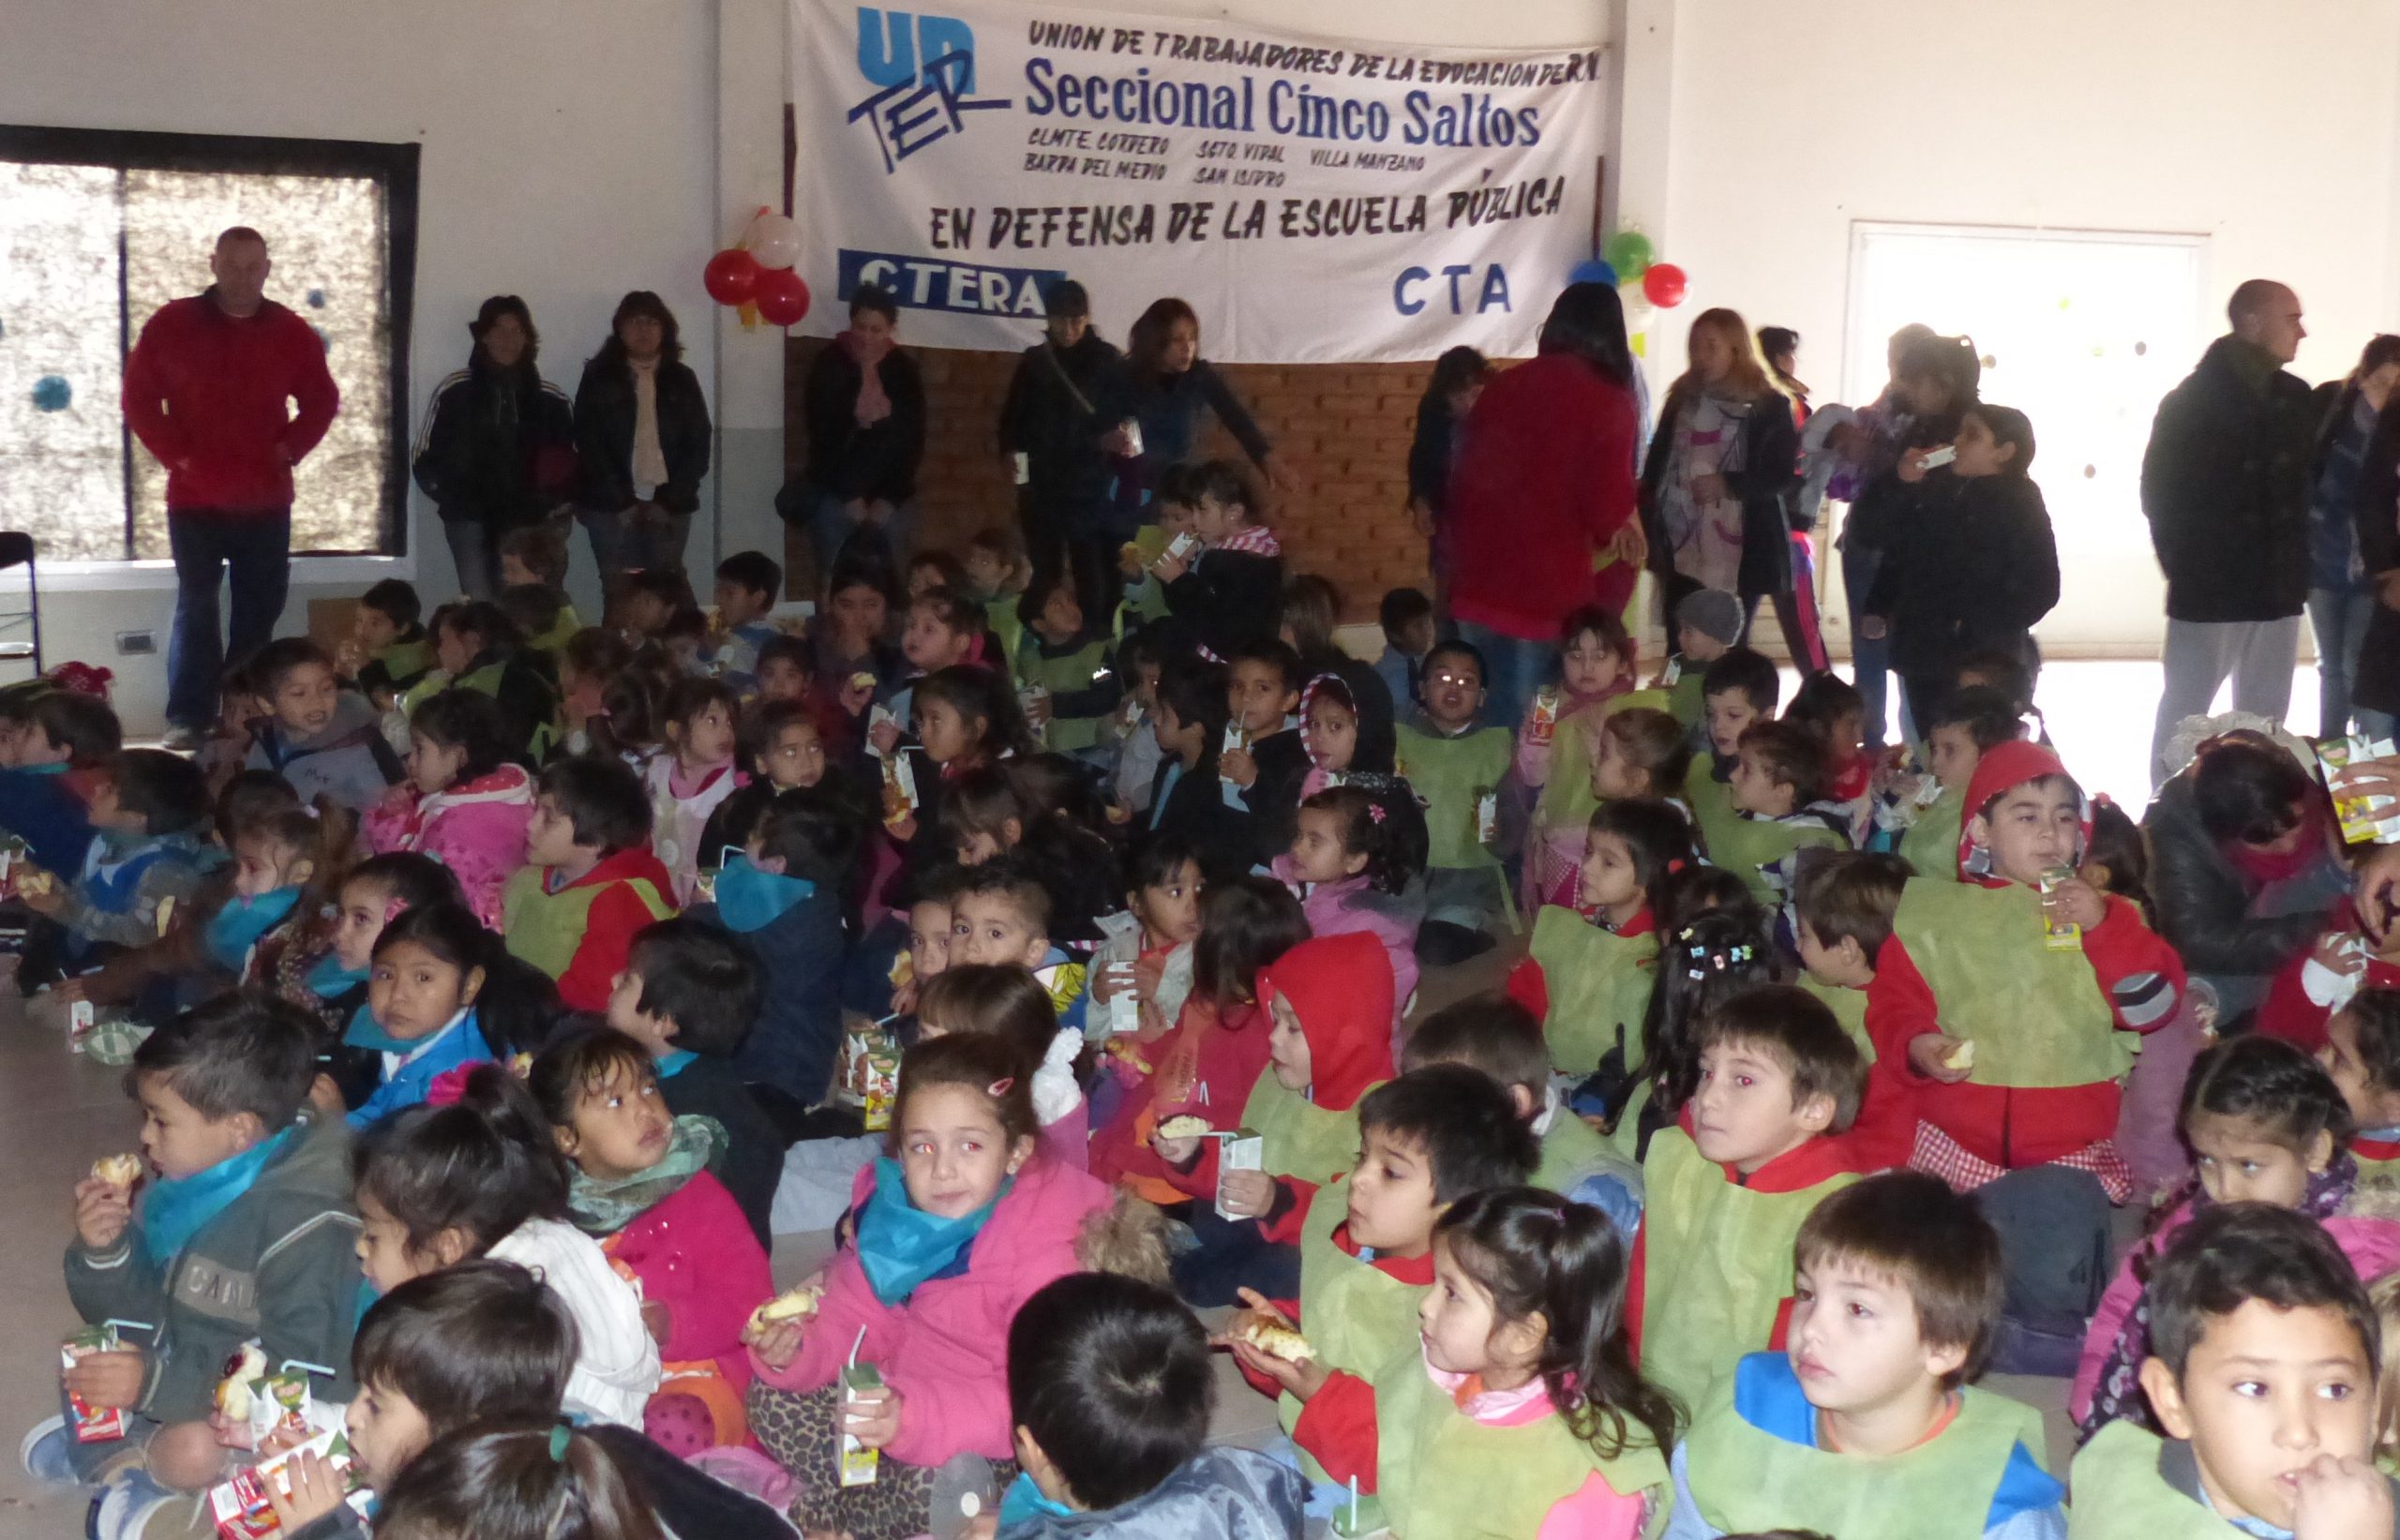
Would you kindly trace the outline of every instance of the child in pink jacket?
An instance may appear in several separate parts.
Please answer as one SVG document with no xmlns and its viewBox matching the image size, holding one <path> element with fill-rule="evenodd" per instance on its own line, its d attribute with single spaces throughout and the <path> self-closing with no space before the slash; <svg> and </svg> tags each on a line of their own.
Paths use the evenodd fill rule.
<svg viewBox="0 0 2400 1540">
<path fill-rule="evenodd" d="M 1388 776 L 1361 774 L 1303 799 L 1292 848 L 1273 862 L 1274 875 L 1297 891 L 1313 936 L 1362 932 L 1373 935 L 1385 948 L 1394 977 L 1394 1054 L 1398 1053 L 1399 1028 L 1419 979 L 1414 939 L 1425 915 L 1423 874 L 1429 842 L 1422 814 L 1406 783 Z"/>
<path fill-rule="evenodd" d="M 375 854 L 414 850 L 439 860 L 458 876 L 465 899 L 488 929 L 502 928 L 502 890 L 509 875 L 525 863 L 526 830 L 534 810 L 534 789 L 529 772 L 509 759 L 508 734 L 496 700 L 478 691 L 451 688 L 420 704 L 410 723 L 411 746 L 406 760 L 408 777 L 364 816 L 362 830 Z"/>
<path fill-rule="evenodd" d="M 643 1408 L 643 1431 L 679 1458 L 747 1443 L 743 1398 L 752 1376 L 742 1335 L 749 1315 L 773 1293 L 768 1257 L 738 1204 L 708 1166 L 724 1153 L 725 1130 L 712 1118 L 670 1114 L 660 1090 L 656 1066 L 643 1042 L 612 1027 L 573 1027 L 547 1046 L 528 1072 L 527 1084 L 573 1166 L 569 1207 L 576 1227 L 597 1238 L 612 1267 L 639 1286 L 643 1322 L 658 1347 L 663 1379 Z"/>
<path fill-rule="evenodd" d="M 803 1481 L 802 1501 L 793 1516 L 804 1532 L 848 1532 L 858 1540 L 901 1540 L 928 1530 L 935 1468 L 964 1453 L 1001 1461 L 1013 1453 L 1005 1367 L 1008 1327 L 1020 1305 L 1046 1282 L 1081 1268 L 1076 1243 L 1087 1219 L 1113 1201 L 1105 1183 L 1039 1155 L 1032 1088 L 1018 1048 L 996 1035 L 962 1033 L 913 1045 L 903 1059 L 892 1116 L 891 1155 L 861 1174 L 848 1223 L 852 1239 L 821 1277 L 824 1293 L 812 1319 L 764 1324 L 746 1332 L 756 1376 L 747 1402 L 751 1431 L 767 1452 Z M 831 1480 L 844 1431 L 881 1455 L 874 1485 L 844 1488 Z M 846 1400 L 839 1377 L 851 1360 L 878 1368 L 884 1388 Z"/>
<path fill-rule="evenodd" d="M 2360 1212 L 2357 1162 L 2345 1149 L 2350 1116 L 2341 1093 L 2328 1073 L 2295 1045 L 2253 1033 L 2223 1040 L 2198 1056 L 2185 1085 L 2180 1125 L 2198 1162 L 2200 1189 L 2176 1206 L 2119 1268 L 2091 1323 L 2068 1405 L 2085 1439 L 2120 1417 L 2156 1430 L 2136 1377 L 2149 1350 L 2150 1330 L 2144 1280 L 2152 1265 L 2198 1210 L 2210 1204 L 2252 1201 L 2293 1208 L 2317 1219 L 2350 1259 L 2362 1279 L 2371 1280 L 2400 1266 L 2400 1221 Z"/>
</svg>

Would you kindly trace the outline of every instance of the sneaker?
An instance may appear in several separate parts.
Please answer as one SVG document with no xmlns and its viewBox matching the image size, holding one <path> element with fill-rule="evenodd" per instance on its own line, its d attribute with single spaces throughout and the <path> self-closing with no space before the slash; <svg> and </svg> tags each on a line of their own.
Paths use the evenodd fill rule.
<svg viewBox="0 0 2400 1540">
<path fill-rule="evenodd" d="M 86 1540 L 139 1540 L 152 1518 L 178 1498 L 144 1472 L 131 1469 L 113 1477 L 104 1485 L 88 1510 L 86 1520 Z"/>
<path fill-rule="evenodd" d="M 20 1458 L 22 1468 L 36 1481 L 57 1485 L 79 1485 L 82 1481 L 69 1458 L 70 1439 L 61 1413 L 43 1420 L 27 1432 L 21 1443 Z"/>
<path fill-rule="evenodd" d="M 171 725 L 161 740 L 161 746 L 170 752 L 189 753 L 197 751 L 204 742 L 203 734 L 188 725 Z"/>
</svg>

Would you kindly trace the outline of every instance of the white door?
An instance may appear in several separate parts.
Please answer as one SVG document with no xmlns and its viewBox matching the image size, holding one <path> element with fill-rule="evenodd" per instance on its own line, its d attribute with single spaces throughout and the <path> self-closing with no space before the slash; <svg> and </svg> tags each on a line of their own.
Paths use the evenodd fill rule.
<svg viewBox="0 0 2400 1540">
<path fill-rule="evenodd" d="M 2214 331 L 2203 311 L 2204 236 L 1885 223 L 1854 223 L 1841 400 L 1865 403 L 1883 387 L 1887 337 L 1906 322 L 1923 322 L 1942 335 L 1971 335 L 1983 359 L 1982 396 L 2028 413 L 2037 441 L 2033 468 L 2056 531 L 2062 576 L 2062 601 L 2037 631 L 2049 656 L 2154 656 L 2163 634 L 2163 587 L 2138 502 L 2139 466 L 2157 403 L 2191 368 Z"/>
</svg>

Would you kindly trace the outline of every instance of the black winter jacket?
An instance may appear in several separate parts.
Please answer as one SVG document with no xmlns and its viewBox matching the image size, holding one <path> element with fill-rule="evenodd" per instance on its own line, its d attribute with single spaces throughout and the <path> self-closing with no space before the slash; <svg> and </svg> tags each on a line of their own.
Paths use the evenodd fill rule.
<svg viewBox="0 0 2400 1540">
<path fill-rule="evenodd" d="M 1284 566 L 1281 556 L 1213 548 L 1200 554 L 1192 566 L 1165 588 L 1164 597 L 1176 625 L 1220 658 L 1228 658 L 1244 647 L 1275 639 L 1279 634 Z"/>
<path fill-rule="evenodd" d="M 2330 852 L 2300 876 L 2276 885 L 2272 893 L 2253 894 L 2244 877 L 2200 822 L 2194 792 L 2194 771 L 2188 767 L 2163 785 L 2143 820 L 2152 857 L 2151 880 L 2158 934 L 2177 949 L 2191 975 L 2214 985 L 2221 1000 L 2220 1023 L 2230 1027 L 2260 1003 L 2275 973 L 2310 947 L 2327 924 L 2330 910 L 2347 889 L 2347 871 Z"/>
<path fill-rule="evenodd" d="M 539 521 L 574 492 L 577 476 L 574 416 L 567 396 L 529 364 L 503 370 L 486 362 L 478 349 L 467 368 L 455 371 L 437 385 L 421 428 L 412 465 L 414 478 L 446 521 L 477 520 L 497 533 Z"/>
<path fill-rule="evenodd" d="M 1115 347 L 1089 332 L 1074 346 L 1061 350 L 1045 341 L 1025 351 L 1012 375 L 998 417 L 998 441 L 1001 454 L 1026 454 L 1029 479 L 1022 490 L 1027 504 L 1042 527 L 1079 534 L 1096 528 L 1111 471 L 1099 441 L 1107 427 L 1097 414 L 1104 381 L 1121 355 Z"/>
<path fill-rule="evenodd" d="M 1860 606 L 1862 613 L 1883 616 L 1889 623 L 1891 666 L 1904 676 L 1950 676 L 1967 656 L 1984 649 L 2020 651 L 2029 631 L 2058 603 L 2060 577 L 2054 537 L 2040 489 L 2029 477 L 2010 474 L 1961 478 L 1940 467 L 1907 491 L 1874 586 Z"/>
<path fill-rule="evenodd" d="M 2196 622 L 2264 621 L 2300 615 L 2307 591 L 2309 473 L 2318 420 L 2308 387 L 2253 345 L 2228 335 L 2212 343 L 2193 373 L 2168 394 L 2159 406 L 2142 468 L 2141 499 L 2157 557 L 2168 580 L 2167 616 Z"/>
<path fill-rule="evenodd" d="M 1741 470 L 1726 476 L 1729 488 L 1743 505 L 1743 546 L 1738 578 L 1740 594 L 1750 597 L 1789 592 L 1792 589 L 1788 500 L 1799 485 L 1797 431 L 1787 397 L 1773 392 L 1758 400 L 1743 421 Z M 1670 392 L 1641 474 L 1640 503 L 1644 531 L 1650 541 L 1652 568 L 1663 576 L 1673 570 L 1673 551 L 1660 525 L 1660 499 L 1674 450 L 1676 419 L 1688 401 L 1686 394 Z"/>
<path fill-rule="evenodd" d="M 878 376 L 891 404 L 891 413 L 871 426 L 859 427 L 854 414 L 863 372 L 843 346 L 836 342 L 828 344 L 810 364 L 803 384 L 802 411 L 808 441 L 802 481 L 813 490 L 843 500 L 881 500 L 896 505 L 913 497 L 925 443 L 926 404 L 920 372 L 912 356 L 895 346 L 878 365 Z"/>
<path fill-rule="evenodd" d="M 595 512 L 620 512 L 636 502 L 632 466 L 638 406 L 631 366 L 611 350 L 587 364 L 575 397 L 574 420 L 580 475 L 579 507 Z M 681 362 L 662 360 L 657 366 L 655 388 L 659 435 L 668 477 L 655 491 L 652 501 L 670 513 L 688 514 L 698 508 L 698 486 L 711 463 L 712 431 L 708 408 L 696 373 Z"/>
</svg>

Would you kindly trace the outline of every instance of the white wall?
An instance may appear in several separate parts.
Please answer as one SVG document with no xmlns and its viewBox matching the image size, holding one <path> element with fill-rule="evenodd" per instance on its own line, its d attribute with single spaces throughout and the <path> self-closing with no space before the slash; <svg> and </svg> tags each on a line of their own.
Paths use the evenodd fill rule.
<svg viewBox="0 0 2400 1540">
<path fill-rule="evenodd" d="M 422 142 L 416 284 L 410 379 L 412 422 L 432 384 L 466 357 L 465 323 L 487 293 L 513 291 L 526 297 L 544 334 L 545 372 L 571 392 L 583 358 L 604 338 L 614 302 L 627 288 L 655 288 L 682 320 L 688 358 L 713 396 L 715 342 L 698 269 L 716 243 L 717 69 L 714 7 L 690 0 L 8 0 L 7 67 L 0 70 L 0 122 L 38 125 Z M 84 657 L 117 670 L 120 709 L 133 730 L 157 729 L 164 698 L 163 658 L 116 658 L 110 633 L 149 625 L 164 645 L 172 591 L 158 587 L 60 595 L 46 606 L 46 645 L 55 658 Z M 429 601 L 455 591 L 455 574 L 436 519 L 412 495 L 412 545 L 418 585 Z M 311 586 L 301 564 L 284 628 L 303 627 L 306 599 L 364 585 Z M 205 284 L 205 252 L 194 252 L 194 290 Z M 771 101 L 759 132 L 780 144 Z M 589 582 L 590 559 L 578 537 L 578 577 Z"/>
<path fill-rule="evenodd" d="M 2296 367 L 2313 381 L 2346 373 L 2368 334 L 2397 322 L 2393 232 L 2396 114 L 2400 108 L 2400 2 L 2332 0 L 2264 7 L 2250 0 L 2022 0 L 1996 6 L 1919 0 L 1674 0 L 1666 203 L 1647 211 L 1661 249 L 1693 276 L 1684 317 L 1707 305 L 1732 305 L 1753 323 L 1791 324 L 1808 339 L 1801 368 L 1822 400 L 1861 398 L 1882 381 L 1840 379 L 1852 221 L 1885 220 L 2195 233 L 2206 236 L 2205 337 L 2222 331 L 2222 300 L 2237 281 L 2258 275 L 2289 281 L 2303 298 L 2312 333 Z M 1682 325 L 1662 317 L 1653 371 L 1680 368 Z M 2110 573 L 2069 576 L 2099 590 L 2089 601 L 2105 606 Z"/>
</svg>

